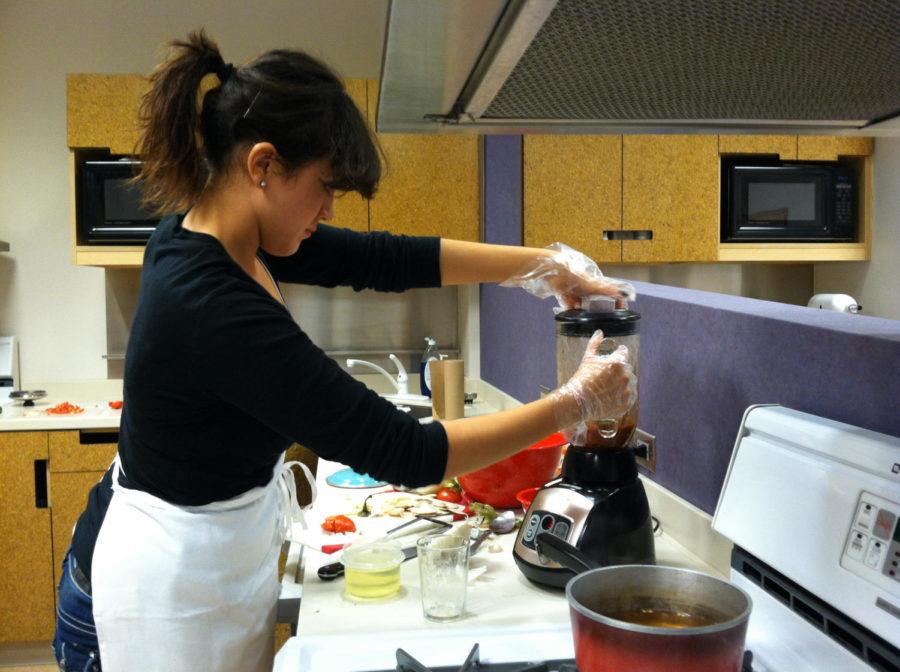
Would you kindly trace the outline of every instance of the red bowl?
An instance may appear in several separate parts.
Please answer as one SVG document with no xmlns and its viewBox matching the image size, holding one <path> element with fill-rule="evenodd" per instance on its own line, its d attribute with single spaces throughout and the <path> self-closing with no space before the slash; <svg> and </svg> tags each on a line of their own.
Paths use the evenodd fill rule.
<svg viewBox="0 0 900 672">
<path fill-rule="evenodd" d="M 558 467 L 565 439 L 560 433 L 556 433 L 512 456 L 483 469 L 459 476 L 459 481 L 464 491 L 472 500 L 498 507 L 515 507 L 519 503 L 516 496 L 522 490 L 541 486 L 553 478 Z"/>
<path fill-rule="evenodd" d="M 540 486 L 523 489 L 516 494 L 516 498 L 521 505 L 524 513 L 527 512 L 536 494 L 541 488 Z"/>
</svg>

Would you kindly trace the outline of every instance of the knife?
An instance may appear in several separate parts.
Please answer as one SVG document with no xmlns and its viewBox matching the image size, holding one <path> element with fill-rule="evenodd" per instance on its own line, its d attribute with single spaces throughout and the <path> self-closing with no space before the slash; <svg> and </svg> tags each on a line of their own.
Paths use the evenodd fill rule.
<svg viewBox="0 0 900 672">
<path fill-rule="evenodd" d="M 344 566 L 340 561 L 319 567 L 317 574 L 320 579 L 324 581 L 330 581 L 336 579 L 344 574 Z M 417 546 L 414 545 L 401 550 L 404 556 L 402 563 L 417 556 Z"/>
</svg>

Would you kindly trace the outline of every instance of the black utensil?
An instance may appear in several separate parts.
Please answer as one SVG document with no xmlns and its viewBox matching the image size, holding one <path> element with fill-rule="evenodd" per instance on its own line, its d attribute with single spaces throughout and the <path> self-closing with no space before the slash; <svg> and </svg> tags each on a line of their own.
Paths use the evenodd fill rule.
<svg viewBox="0 0 900 672">
<path fill-rule="evenodd" d="M 601 567 L 599 563 L 574 546 L 560 538 L 548 532 L 541 532 L 534 538 L 537 552 L 549 559 L 557 562 L 576 574 Z"/>
</svg>

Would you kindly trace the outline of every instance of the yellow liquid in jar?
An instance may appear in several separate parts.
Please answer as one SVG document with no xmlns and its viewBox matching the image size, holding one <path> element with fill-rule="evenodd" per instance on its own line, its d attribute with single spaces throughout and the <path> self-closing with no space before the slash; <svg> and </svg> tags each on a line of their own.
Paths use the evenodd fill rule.
<svg viewBox="0 0 900 672">
<path fill-rule="evenodd" d="M 400 566 L 398 566 L 385 570 L 364 570 L 345 568 L 345 589 L 348 594 L 356 598 L 375 599 L 388 597 L 398 592 L 400 587 Z"/>
</svg>

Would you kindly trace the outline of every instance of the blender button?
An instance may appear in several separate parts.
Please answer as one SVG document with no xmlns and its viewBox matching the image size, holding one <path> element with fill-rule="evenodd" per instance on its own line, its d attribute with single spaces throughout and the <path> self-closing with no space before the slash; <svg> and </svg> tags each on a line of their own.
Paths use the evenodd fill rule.
<svg viewBox="0 0 900 672">
<path fill-rule="evenodd" d="M 541 521 L 541 527 L 545 530 L 551 530 L 554 525 L 554 518 L 550 515 L 545 515 Z"/>
<path fill-rule="evenodd" d="M 552 532 L 554 535 L 562 539 L 566 539 L 570 528 L 568 524 L 564 522 L 558 522 L 554 528 Z"/>
</svg>

